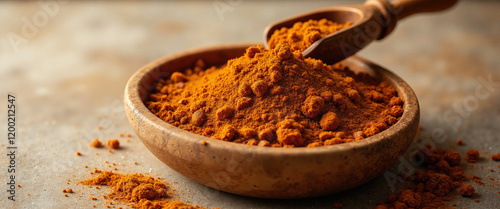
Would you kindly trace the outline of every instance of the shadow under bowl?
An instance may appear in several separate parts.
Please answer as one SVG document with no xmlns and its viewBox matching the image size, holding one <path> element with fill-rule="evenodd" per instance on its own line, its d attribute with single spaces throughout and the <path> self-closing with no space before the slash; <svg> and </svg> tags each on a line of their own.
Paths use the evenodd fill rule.
<svg viewBox="0 0 500 209">
<path fill-rule="evenodd" d="M 404 113 L 398 122 L 379 134 L 357 141 L 329 146 L 309 148 L 276 148 L 252 146 L 209 138 L 180 129 L 162 120 L 149 111 L 144 103 L 159 78 L 168 78 L 171 73 L 191 68 L 197 59 L 203 59 L 207 66 L 220 66 L 230 59 L 242 56 L 247 47 L 256 44 L 242 43 L 202 48 L 181 52 L 161 58 L 143 67 L 132 76 L 126 86 L 124 99 L 126 114 L 133 129 L 144 145 L 159 159 L 175 171 L 197 182 L 215 189 L 239 195 L 263 198 L 278 198 L 282 199 L 314 197 L 344 191 L 368 182 L 388 170 L 408 148 L 416 134 L 419 122 L 419 106 L 416 96 L 410 87 L 400 78 L 391 72 L 371 62 L 355 56 L 346 59 L 341 63 L 356 72 L 366 72 L 381 81 L 386 81 L 396 89 L 398 96 L 404 100 Z M 204 139 L 208 144 L 201 144 Z"/>
</svg>

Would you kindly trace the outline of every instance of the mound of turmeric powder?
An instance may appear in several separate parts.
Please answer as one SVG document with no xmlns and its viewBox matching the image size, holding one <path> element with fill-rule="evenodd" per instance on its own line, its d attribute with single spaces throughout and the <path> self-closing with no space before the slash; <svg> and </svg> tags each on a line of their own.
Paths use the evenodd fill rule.
<svg viewBox="0 0 500 209">
<path fill-rule="evenodd" d="M 161 119 L 182 129 L 208 137 L 250 145 L 280 147 L 312 147 L 336 144 L 360 140 L 381 132 L 397 122 L 403 113 L 403 100 L 398 97 L 396 90 L 385 82 L 379 82 L 365 74 L 356 74 L 339 65 L 326 65 L 320 60 L 305 58 L 301 55 L 302 46 L 292 45 L 286 40 L 275 45 L 270 43 L 271 49 L 266 49 L 262 46 L 253 46 L 248 48 L 243 56 L 230 60 L 222 67 L 211 67 L 205 70 L 204 62 L 199 60 L 192 69 L 173 73 L 170 77 L 159 81 L 146 103 L 149 110 Z M 309 37 L 307 27 L 293 31 L 301 37 Z M 333 31 L 342 26 L 335 25 Z M 308 25 L 311 21 L 302 25 Z"/>
<path fill-rule="evenodd" d="M 106 185 L 112 187 L 112 191 L 105 196 L 107 199 L 127 202 L 131 203 L 130 207 L 145 209 L 159 209 L 161 208 L 166 209 L 170 208 L 174 209 L 202 209 L 202 207 L 189 205 L 189 204 L 179 201 L 174 201 L 167 199 L 169 196 L 168 184 L 161 180 L 139 174 L 130 174 L 126 175 L 110 172 L 112 171 L 102 171 L 97 177 L 80 182 L 81 184 L 88 185 Z"/>
</svg>

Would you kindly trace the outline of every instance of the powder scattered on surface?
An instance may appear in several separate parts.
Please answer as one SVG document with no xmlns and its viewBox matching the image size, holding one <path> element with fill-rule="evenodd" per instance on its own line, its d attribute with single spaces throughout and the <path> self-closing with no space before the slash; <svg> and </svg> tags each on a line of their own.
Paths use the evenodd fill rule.
<svg viewBox="0 0 500 209">
<path fill-rule="evenodd" d="M 96 139 L 95 139 L 91 142 L 90 146 L 93 147 L 94 147 L 98 148 L 102 146 L 102 142 L 100 140 Z"/>
<path fill-rule="evenodd" d="M 86 185 L 105 185 L 110 186 L 112 190 L 108 194 L 104 195 L 105 199 L 130 203 L 130 206 L 134 208 L 149 209 L 163 208 L 166 209 L 172 208 L 183 209 L 197 209 L 202 207 L 195 205 L 193 206 L 180 201 L 169 200 L 172 194 L 167 183 L 161 180 L 139 174 L 129 174 L 127 175 L 115 173 L 111 171 L 102 171 L 97 177 L 82 181 L 79 183 Z"/>
<path fill-rule="evenodd" d="M 423 161 L 426 168 L 425 172 L 417 172 L 414 178 L 410 179 L 410 185 L 394 194 L 388 196 L 386 203 L 381 203 L 376 207 L 377 209 L 392 208 L 435 208 L 443 206 L 444 202 L 452 200 L 455 197 L 450 193 L 454 190 L 462 186 L 462 181 L 466 180 L 462 169 L 459 165 L 461 160 L 461 156 L 458 152 L 439 149 L 440 148 L 434 149 L 429 147 L 419 151 L 424 157 Z M 417 162 L 423 159 L 416 159 Z M 415 155 L 416 158 L 420 155 Z"/>
<path fill-rule="evenodd" d="M 119 140 L 117 139 L 111 139 L 113 140 L 108 140 L 107 144 L 109 144 L 107 145 L 114 149 L 118 149 L 120 146 Z M 111 150 L 108 151 L 111 152 Z"/>
<path fill-rule="evenodd" d="M 473 177 L 472 175 L 472 179 L 476 184 L 480 185 L 484 185 L 484 182 L 482 182 L 482 178 L 478 176 L 474 175 Z"/>
<path fill-rule="evenodd" d="M 466 154 L 466 158 L 467 162 L 472 163 L 473 163 L 477 162 L 478 159 L 480 154 L 479 154 L 478 150 L 474 149 L 469 149 Z"/>
</svg>

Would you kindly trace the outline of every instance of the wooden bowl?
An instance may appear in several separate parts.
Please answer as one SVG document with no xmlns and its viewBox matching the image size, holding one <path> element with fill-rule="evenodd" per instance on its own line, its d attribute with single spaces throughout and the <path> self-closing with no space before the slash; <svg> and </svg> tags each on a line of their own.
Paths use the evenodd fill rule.
<svg viewBox="0 0 500 209">
<path fill-rule="evenodd" d="M 203 59 L 208 66 L 224 64 L 228 60 L 243 55 L 247 47 L 254 44 L 245 43 L 210 47 L 181 52 L 161 58 L 143 67 L 131 77 L 126 86 L 124 100 L 127 117 L 134 131 L 147 148 L 159 159 L 174 170 L 191 179 L 212 188 L 239 195 L 264 198 L 305 198 L 335 193 L 355 187 L 367 182 L 380 175 L 394 164 L 399 157 L 405 152 L 413 140 L 417 131 L 419 122 L 419 107 L 417 99 L 413 91 L 402 79 L 385 69 L 359 57 L 351 57 L 341 62 L 352 70 L 367 72 L 378 79 L 386 81 L 393 86 L 404 101 L 404 113 L 398 122 L 383 132 L 359 141 L 329 146 L 309 148 L 276 148 L 252 146 L 209 138 L 180 129 L 162 120 L 150 112 L 144 103 L 158 79 L 168 77 L 173 72 L 191 68 L 197 59 Z M 201 144 L 204 139 L 208 144 Z"/>
</svg>

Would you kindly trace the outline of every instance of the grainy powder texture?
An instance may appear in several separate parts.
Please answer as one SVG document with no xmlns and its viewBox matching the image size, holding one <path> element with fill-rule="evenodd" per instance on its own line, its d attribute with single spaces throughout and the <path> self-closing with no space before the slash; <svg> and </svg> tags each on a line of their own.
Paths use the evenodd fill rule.
<svg viewBox="0 0 500 209">
<path fill-rule="evenodd" d="M 385 203 L 380 202 L 376 209 L 401 208 L 436 208 L 445 206 L 445 202 L 455 198 L 452 192 L 460 187 L 460 193 L 464 196 L 471 196 L 475 190 L 469 185 L 462 188 L 462 182 L 466 180 L 463 170 L 459 165 L 462 158 L 458 152 L 439 149 L 435 149 L 428 147 L 419 151 L 422 155 L 415 156 L 424 156 L 424 161 L 425 171 L 417 173 L 413 178 L 407 177 L 410 181 L 408 186 L 395 194 L 389 195 Z M 423 159 L 416 159 L 417 162 Z"/>
<path fill-rule="evenodd" d="M 298 22 L 294 24 L 291 28 L 282 28 L 274 31 L 268 42 L 270 48 L 275 48 L 278 44 L 283 43 L 290 45 L 293 51 L 303 51 L 316 41 L 321 38 L 327 35 L 338 31 L 348 26 L 352 25 L 352 22 L 347 22 L 344 24 L 334 22 L 324 19 L 318 20 L 310 20 L 306 22 Z"/>
<path fill-rule="evenodd" d="M 97 177 L 82 181 L 79 183 L 86 185 L 105 185 L 110 186 L 112 190 L 104 197 L 110 200 L 121 201 L 130 203 L 130 206 L 134 208 L 149 209 L 200 209 L 204 207 L 193 206 L 183 202 L 170 200 L 168 198 L 170 197 L 168 184 L 161 180 L 139 174 L 127 174 L 127 175 L 115 173 L 108 171 L 98 171 L 99 175 Z"/>
<path fill-rule="evenodd" d="M 202 72 L 202 62 L 198 62 L 194 71 L 189 69 L 182 73 L 171 74 L 176 78 L 160 80 L 146 105 L 154 114 L 163 120 L 180 128 L 202 135 L 222 140 L 255 145 L 282 147 L 325 146 L 359 140 L 376 134 L 396 123 L 403 113 L 403 100 L 398 97 L 396 90 L 385 82 L 379 82 L 365 74 L 356 74 L 339 65 L 333 66 L 325 65 L 321 61 L 302 57 L 300 53 L 291 51 L 289 46 L 281 44 L 276 48 L 269 50 L 259 46 L 249 47 L 244 56 L 229 61 L 227 65 L 219 68 L 211 67 Z"/>
<path fill-rule="evenodd" d="M 337 144 L 359 140 L 376 134 L 395 124 L 403 114 L 403 100 L 397 96 L 396 90 L 386 82 L 379 82 L 366 74 L 356 74 L 341 65 L 326 65 L 322 61 L 301 56 L 301 51 L 319 38 L 349 25 L 339 24 L 324 20 L 316 21 L 312 20 L 304 23 L 297 23 L 290 29 L 280 29 L 271 37 L 269 50 L 261 46 L 253 46 L 248 48 L 243 56 L 230 60 L 224 66 L 207 68 L 201 60 L 194 64 L 192 69 L 187 69 L 183 72 L 174 72 L 170 77 L 159 81 L 146 103 L 151 112 L 163 120 L 182 129 L 205 136 L 217 139 L 258 146 L 287 147 L 313 147 Z"/>
</svg>

